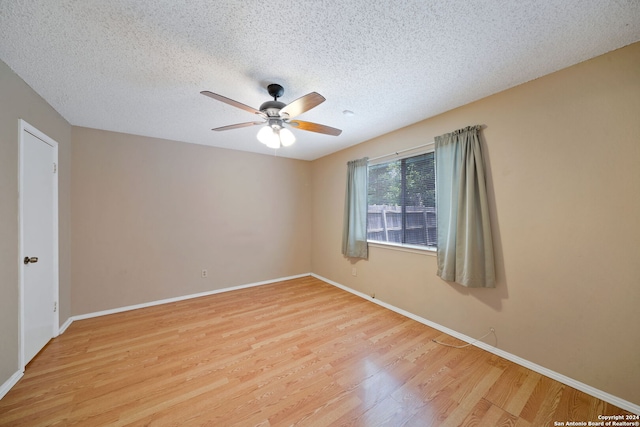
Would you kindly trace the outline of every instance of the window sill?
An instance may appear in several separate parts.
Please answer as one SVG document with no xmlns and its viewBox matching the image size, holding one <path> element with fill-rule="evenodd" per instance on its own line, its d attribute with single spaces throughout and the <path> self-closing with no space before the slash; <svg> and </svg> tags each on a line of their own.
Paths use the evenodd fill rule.
<svg viewBox="0 0 640 427">
<path fill-rule="evenodd" d="M 375 247 L 380 248 L 405 252 L 413 253 L 435 257 L 437 254 L 437 248 L 431 248 L 414 245 L 406 245 L 394 243 L 374 241 L 368 241 L 368 245 L 371 247 Z"/>
</svg>

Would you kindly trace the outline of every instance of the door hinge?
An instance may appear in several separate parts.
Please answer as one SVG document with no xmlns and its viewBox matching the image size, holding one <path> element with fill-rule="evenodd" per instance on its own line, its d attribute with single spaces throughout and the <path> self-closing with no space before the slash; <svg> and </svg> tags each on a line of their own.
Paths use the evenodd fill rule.
<svg viewBox="0 0 640 427">
<path fill-rule="evenodd" d="M 53 311 L 54 313 L 57 312 L 57 302 L 58 301 L 54 302 L 54 309 Z"/>
<path fill-rule="evenodd" d="M 57 173 L 57 164 L 55 163 L 53 163 L 53 172 L 54 174 Z"/>
</svg>

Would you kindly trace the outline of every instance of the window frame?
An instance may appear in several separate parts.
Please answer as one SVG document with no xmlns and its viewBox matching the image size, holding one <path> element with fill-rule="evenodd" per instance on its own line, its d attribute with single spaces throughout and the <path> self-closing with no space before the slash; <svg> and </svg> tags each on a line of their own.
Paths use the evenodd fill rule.
<svg viewBox="0 0 640 427">
<path fill-rule="evenodd" d="M 367 242 L 370 246 L 393 250 L 435 256 L 437 251 L 437 246 L 425 246 L 394 242 L 390 242 L 375 240 L 370 240 L 367 236 Z M 430 146 L 414 150 L 410 150 L 401 154 L 385 156 L 380 157 L 368 162 L 368 167 L 388 163 L 422 155 L 429 153 L 434 153 L 434 182 L 436 178 L 435 173 L 436 166 L 435 149 L 433 144 L 428 145 Z M 367 205 L 369 206 L 368 200 Z"/>
</svg>

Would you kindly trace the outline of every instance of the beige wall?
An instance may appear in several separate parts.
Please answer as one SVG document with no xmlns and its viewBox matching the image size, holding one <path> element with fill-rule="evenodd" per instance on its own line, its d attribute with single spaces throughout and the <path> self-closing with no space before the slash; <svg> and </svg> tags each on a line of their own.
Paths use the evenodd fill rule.
<svg viewBox="0 0 640 427">
<path fill-rule="evenodd" d="M 640 201 L 640 42 L 633 45 L 566 69 L 318 160 L 312 163 L 312 271 L 325 277 L 389 303 L 474 338 L 482 335 L 492 326 L 496 328 L 498 348 L 640 405 Z M 489 170 L 488 178 L 498 280 L 497 289 L 468 289 L 436 278 L 436 257 L 372 247 L 369 260 L 356 262 L 358 277 L 351 276 L 351 263 L 340 255 L 346 162 L 364 156 L 373 157 L 431 141 L 435 136 L 472 124 L 482 124 Z"/>
<path fill-rule="evenodd" d="M 59 256 L 60 262 L 59 285 L 60 296 L 59 303 L 61 324 L 70 317 L 70 180 L 71 126 L 2 61 L 0 61 L 0 386 L 19 370 L 18 347 L 19 230 L 18 217 L 18 185 L 19 119 L 23 119 L 59 143 L 59 147 Z"/>
<path fill-rule="evenodd" d="M 77 315 L 310 272 L 310 162 L 76 127 L 72 132 L 73 147 L 72 212 L 72 245 L 74 256 L 72 275 L 72 313 Z M 208 269 L 208 278 L 201 278 L 201 269 Z"/>
</svg>

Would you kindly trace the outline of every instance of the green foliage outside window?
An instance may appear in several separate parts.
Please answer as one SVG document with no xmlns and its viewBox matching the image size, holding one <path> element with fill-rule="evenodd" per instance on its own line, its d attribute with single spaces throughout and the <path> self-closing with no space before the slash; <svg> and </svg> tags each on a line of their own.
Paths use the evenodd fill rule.
<svg viewBox="0 0 640 427">
<path fill-rule="evenodd" d="M 403 204 L 402 196 L 403 180 L 405 189 L 404 193 L 406 206 L 427 207 L 435 207 L 435 174 L 433 153 L 426 153 L 421 155 L 391 162 L 370 166 L 369 170 L 368 205 L 382 205 L 399 206 Z"/>
</svg>

